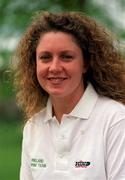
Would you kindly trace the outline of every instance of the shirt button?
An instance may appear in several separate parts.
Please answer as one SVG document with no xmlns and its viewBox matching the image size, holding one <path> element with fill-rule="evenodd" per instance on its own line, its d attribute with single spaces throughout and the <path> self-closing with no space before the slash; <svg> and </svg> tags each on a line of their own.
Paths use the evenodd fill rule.
<svg viewBox="0 0 125 180">
<path fill-rule="evenodd" d="M 61 160 L 64 156 L 64 154 L 63 153 L 59 153 L 58 155 L 60 159 L 61 157 Z"/>
<path fill-rule="evenodd" d="M 65 139 L 65 135 L 63 134 L 59 137 L 61 137 L 61 139 Z"/>
</svg>

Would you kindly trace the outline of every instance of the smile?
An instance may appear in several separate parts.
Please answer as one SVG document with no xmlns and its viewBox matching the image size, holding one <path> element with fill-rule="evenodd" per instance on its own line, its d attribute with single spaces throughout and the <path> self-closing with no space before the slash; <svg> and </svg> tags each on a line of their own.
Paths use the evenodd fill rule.
<svg viewBox="0 0 125 180">
<path fill-rule="evenodd" d="M 63 77 L 49 77 L 46 79 L 51 80 L 64 80 L 68 78 Z"/>
<path fill-rule="evenodd" d="M 47 80 L 48 80 L 54 84 L 59 84 L 63 82 L 65 80 L 69 78 L 63 77 L 48 77 Z"/>
</svg>

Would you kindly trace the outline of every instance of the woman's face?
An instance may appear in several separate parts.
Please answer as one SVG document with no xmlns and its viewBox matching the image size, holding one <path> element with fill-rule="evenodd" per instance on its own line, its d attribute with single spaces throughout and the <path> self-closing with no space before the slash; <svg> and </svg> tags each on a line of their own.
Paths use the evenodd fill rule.
<svg viewBox="0 0 125 180">
<path fill-rule="evenodd" d="M 80 97 L 82 93 L 83 95 L 84 88 L 83 79 L 83 75 L 86 71 L 86 67 L 84 61 L 83 55 L 81 49 L 77 44 L 74 37 L 71 35 L 67 33 L 62 32 L 58 31 L 60 32 L 48 32 L 41 36 L 39 43 L 36 49 L 36 66 L 37 78 L 40 85 L 50 96 L 51 97 L 55 98 L 60 97 L 62 98 L 70 96 L 72 97 L 79 93 Z"/>
</svg>

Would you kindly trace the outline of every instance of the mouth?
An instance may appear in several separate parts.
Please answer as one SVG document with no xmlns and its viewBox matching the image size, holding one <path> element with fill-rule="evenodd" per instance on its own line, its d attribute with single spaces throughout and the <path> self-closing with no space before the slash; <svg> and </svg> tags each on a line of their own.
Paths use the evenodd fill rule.
<svg viewBox="0 0 125 180">
<path fill-rule="evenodd" d="M 54 84 L 60 84 L 64 81 L 68 79 L 67 77 L 47 77 L 47 80 Z"/>
</svg>

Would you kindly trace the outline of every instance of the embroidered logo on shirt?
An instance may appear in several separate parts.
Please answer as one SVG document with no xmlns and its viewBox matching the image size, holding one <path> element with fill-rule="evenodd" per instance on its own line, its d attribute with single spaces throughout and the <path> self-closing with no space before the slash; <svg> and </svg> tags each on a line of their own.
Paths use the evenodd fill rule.
<svg viewBox="0 0 125 180">
<path fill-rule="evenodd" d="M 75 163 L 75 167 L 78 168 L 88 168 L 86 167 L 90 166 L 90 162 L 86 161 L 79 161 Z"/>
<path fill-rule="evenodd" d="M 31 167 L 36 168 L 37 167 L 42 168 L 46 168 L 47 166 L 44 160 L 45 159 L 41 159 L 37 158 L 39 159 L 35 158 L 32 158 L 31 161 Z"/>
</svg>

